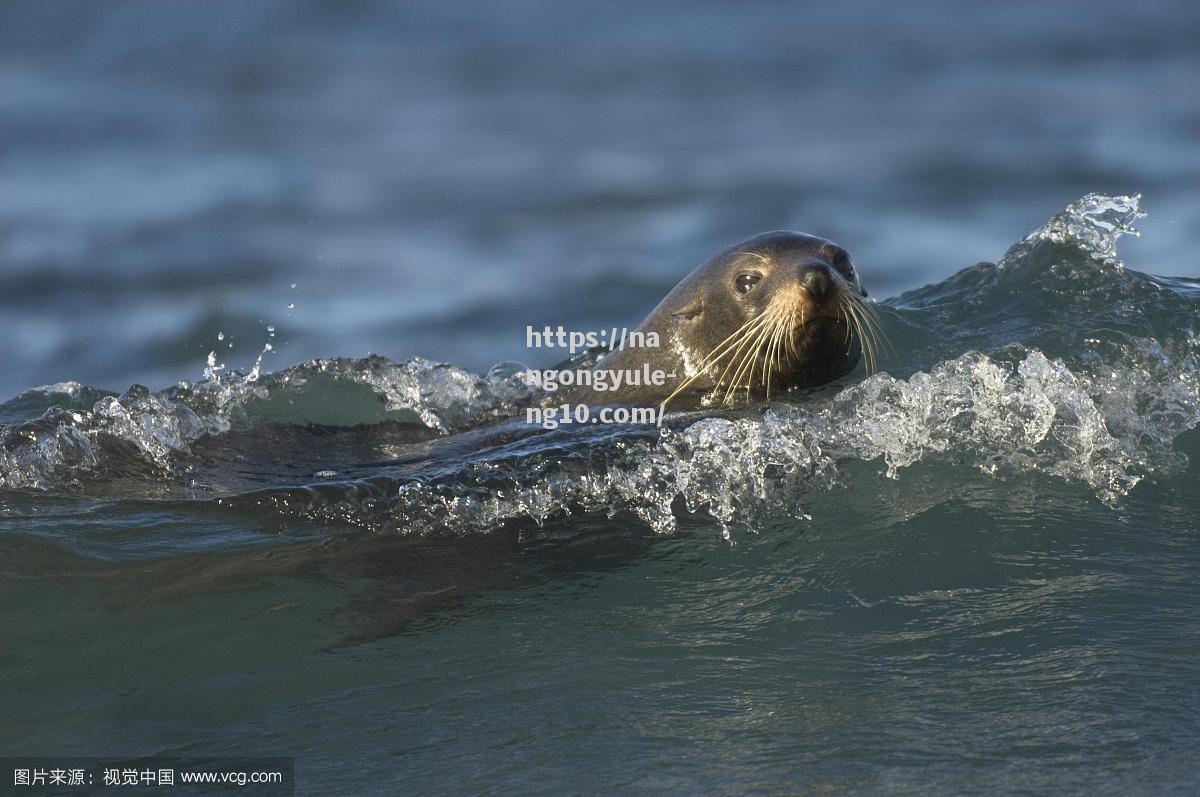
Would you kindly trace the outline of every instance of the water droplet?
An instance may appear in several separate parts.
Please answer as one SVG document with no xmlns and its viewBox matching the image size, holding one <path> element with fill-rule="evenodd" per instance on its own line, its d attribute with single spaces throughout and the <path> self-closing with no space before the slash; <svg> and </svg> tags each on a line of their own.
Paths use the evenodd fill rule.
<svg viewBox="0 0 1200 797">
<path fill-rule="evenodd" d="M 203 372 L 205 379 L 212 380 L 218 378 L 218 373 L 225 368 L 225 364 L 218 364 L 216 358 L 215 351 L 210 351 L 206 359 L 206 366 Z"/>
<path fill-rule="evenodd" d="M 225 335 L 223 331 L 219 331 L 217 337 L 218 341 L 222 341 L 225 339 Z"/>
<path fill-rule="evenodd" d="M 268 333 L 269 333 L 273 336 L 275 332 L 275 327 L 272 325 L 268 325 L 267 328 Z"/>
<path fill-rule="evenodd" d="M 293 289 L 297 288 L 296 287 L 296 283 L 291 283 L 290 286 Z"/>
<path fill-rule="evenodd" d="M 293 310 L 295 307 L 294 303 L 292 304 L 288 304 L 287 307 L 288 310 Z"/>
<path fill-rule="evenodd" d="M 489 380 L 505 380 L 515 378 L 523 377 L 529 369 L 527 366 L 517 361 L 503 361 L 493 366 L 488 372 L 486 378 Z"/>
</svg>

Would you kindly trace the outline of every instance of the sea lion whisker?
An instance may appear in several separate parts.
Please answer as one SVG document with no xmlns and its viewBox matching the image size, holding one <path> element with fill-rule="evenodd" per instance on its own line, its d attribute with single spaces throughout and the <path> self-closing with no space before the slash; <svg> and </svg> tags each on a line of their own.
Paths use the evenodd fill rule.
<svg viewBox="0 0 1200 797">
<path fill-rule="evenodd" d="M 870 336 L 866 333 L 860 312 L 856 306 L 851 302 L 846 304 L 846 308 L 854 322 L 855 332 L 857 336 L 866 362 L 866 366 L 868 373 L 874 372 L 874 353 L 871 344 Z"/>
<path fill-rule="evenodd" d="M 838 308 L 838 313 L 844 323 L 846 329 L 844 337 L 846 345 L 845 356 L 849 356 L 855 341 L 853 324 L 844 302 Z"/>
<path fill-rule="evenodd" d="M 765 324 L 757 329 L 753 342 L 744 355 L 738 368 L 733 375 L 723 403 L 727 403 L 738 388 L 738 384 L 745 374 L 752 380 L 754 365 L 758 358 L 763 343 L 769 330 L 769 325 Z M 752 389 L 752 383 L 748 381 L 746 387 L 748 399 Z"/>
<path fill-rule="evenodd" d="M 773 348 L 778 337 L 778 331 L 782 314 L 776 310 L 773 314 L 772 322 L 768 328 L 768 333 L 765 339 L 760 367 L 761 375 L 761 382 L 764 387 L 766 398 L 770 398 L 770 379 L 773 368 L 772 360 L 773 354 Z M 753 372 L 749 381 L 753 385 Z"/>
<path fill-rule="evenodd" d="M 859 320 L 860 328 L 860 336 L 869 354 L 868 363 L 868 374 L 874 374 L 878 369 L 878 352 L 874 333 L 869 323 L 866 319 L 861 307 L 856 307 L 856 314 Z"/>
<path fill-rule="evenodd" d="M 770 377 L 775 371 L 775 348 L 779 343 L 779 323 L 777 319 L 770 329 L 770 337 L 767 343 L 767 354 L 763 355 L 762 364 L 762 386 L 767 395 L 767 399 L 770 400 Z"/>
<path fill-rule="evenodd" d="M 796 303 L 793 302 L 781 319 L 777 332 L 775 348 L 775 358 L 773 364 L 773 369 L 777 369 L 782 372 L 787 364 L 791 362 L 795 352 L 795 344 L 794 323 L 797 312 Z"/>
<path fill-rule="evenodd" d="M 894 356 L 895 352 L 881 326 L 874 309 L 861 302 L 857 306 L 862 314 L 863 320 L 868 327 L 873 348 L 877 358 L 882 349 L 886 348 Z"/>
<path fill-rule="evenodd" d="M 878 358 L 873 331 L 864 317 L 861 307 L 852 304 L 854 315 L 857 320 L 859 337 L 866 355 L 868 375 L 877 372 Z"/>
<path fill-rule="evenodd" d="M 777 328 L 775 338 L 772 344 L 772 352 L 771 369 L 768 374 L 767 393 L 769 399 L 770 392 L 770 384 L 771 376 L 777 371 L 782 371 L 783 359 L 785 355 L 784 347 L 785 347 L 784 341 L 791 338 L 790 322 L 790 318 L 784 318 Z"/>
<path fill-rule="evenodd" d="M 729 362 L 714 384 L 714 388 L 717 389 L 723 384 L 726 376 L 737 361 L 738 356 L 755 334 L 765 327 L 770 320 L 768 313 L 764 312 L 757 316 L 755 320 L 758 322 L 752 329 L 747 330 L 736 347 L 729 356 Z"/>
<path fill-rule="evenodd" d="M 765 386 L 766 398 L 770 399 L 771 378 L 776 369 L 780 367 L 781 344 L 790 326 L 791 312 L 780 312 L 780 317 L 774 328 L 774 334 L 768 348 L 769 360 L 766 372 L 766 382 Z"/>
<path fill-rule="evenodd" d="M 740 376 L 744 371 L 747 363 L 752 361 L 755 349 L 768 320 L 767 316 L 763 314 L 763 323 L 755 328 L 754 332 L 746 337 L 732 355 L 729 362 L 718 381 L 716 387 L 718 391 L 725 382 L 725 375 L 733 368 L 722 403 L 727 404 L 737 388 Z"/>
<path fill-rule="evenodd" d="M 692 378 L 696 378 L 712 366 L 717 364 L 734 350 L 734 346 L 739 346 L 758 324 L 763 323 L 763 318 L 755 317 L 745 323 L 732 334 L 719 344 L 705 357 L 700 361 Z"/>
<path fill-rule="evenodd" d="M 872 322 L 873 327 L 877 332 L 880 329 L 878 323 L 876 310 L 860 296 L 852 294 L 847 294 L 847 299 L 863 314 L 864 318 Z"/>
<path fill-rule="evenodd" d="M 856 301 L 859 307 L 863 310 L 865 318 L 871 325 L 875 334 L 877 342 L 881 343 L 894 357 L 896 353 L 889 339 L 882 327 L 882 323 L 879 317 L 879 313 L 873 305 L 865 301 L 860 297 L 856 297 Z"/>
<path fill-rule="evenodd" d="M 681 383 L 659 405 L 661 411 L 675 397 L 707 372 L 712 367 L 728 356 L 733 345 L 750 333 L 751 329 L 757 324 L 762 322 L 761 317 L 756 317 L 747 321 L 722 341 L 700 361 L 694 372 Z"/>
<path fill-rule="evenodd" d="M 791 308 L 791 317 L 787 320 L 792 323 L 794 329 L 803 329 L 806 319 L 804 304 L 794 301 Z M 786 336 L 786 342 L 789 354 L 794 358 L 798 356 L 798 352 L 796 346 L 796 338 L 794 334 L 790 334 Z"/>
<path fill-rule="evenodd" d="M 763 331 L 766 327 L 765 322 L 763 326 L 757 327 L 753 336 L 748 336 L 732 357 L 717 385 L 718 391 L 724 383 L 724 376 L 733 367 L 733 373 L 728 382 L 725 396 L 721 402 L 727 404 L 738 386 L 738 382 L 747 364 L 753 361 L 754 352 Z"/>
</svg>

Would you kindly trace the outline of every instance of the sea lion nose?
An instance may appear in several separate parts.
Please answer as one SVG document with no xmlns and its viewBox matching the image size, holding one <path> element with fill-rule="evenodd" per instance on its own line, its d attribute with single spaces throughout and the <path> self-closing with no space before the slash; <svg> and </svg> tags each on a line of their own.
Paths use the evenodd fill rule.
<svg viewBox="0 0 1200 797">
<path fill-rule="evenodd" d="M 829 267 L 823 263 L 813 263 L 801 267 L 800 274 L 800 285 L 818 302 L 823 302 L 832 293 L 834 286 L 832 274 Z"/>
</svg>

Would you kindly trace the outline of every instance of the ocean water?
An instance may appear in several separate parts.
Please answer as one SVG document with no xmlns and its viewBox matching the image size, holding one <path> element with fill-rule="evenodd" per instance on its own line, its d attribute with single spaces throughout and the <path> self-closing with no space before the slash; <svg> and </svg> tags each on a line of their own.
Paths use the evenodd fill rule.
<svg viewBox="0 0 1200 797">
<path fill-rule="evenodd" d="M 1200 341 L 1200 147 L 1200 13 L 1186 3 L 905 4 L 683 4 L 234 2 L 70 5 L 12 0 L 0 8 L 0 756 L 294 756 L 298 794 L 1193 794 L 1200 790 Z M 770 228 L 795 228 L 836 240 L 852 253 L 888 338 L 879 362 L 825 387 L 730 411 L 670 414 L 662 427 L 539 428 L 512 419 L 532 397 L 498 362 L 551 367 L 559 353 L 525 349 L 525 325 L 633 326 L 684 273 L 730 242 Z"/>
<path fill-rule="evenodd" d="M 1137 198 L 1088 195 L 989 262 L 876 305 L 890 346 L 877 373 L 858 372 L 816 392 L 734 410 L 670 414 L 663 427 L 540 428 L 505 419 L 530 396 L 517 382 L 416 359 L 317 360 L 267 375 L 221 373 L 155 393 L 136 386 L 120 396 L 73 382 L 30 390 L 1 406 L 0 470 L 6 703 L 0 737 L 24 754 L 295 755 L 300 793 L 991 793 L 1184 794 L 1195 790 L 1200 725 L 1200 499 L 1196 490 L 1200 413 L 1199 280 L 1150 276 L 1118 261 L 1115 243 L 1140 217 Z"/>
<path fill-rule="evenodd" d="M 209 350 L 246 372 L 269 341 L 264 367 L 274 371 L 314 357 L 422 356 L 483 373 L 500 360 L 525 360 L 524 325 L 552 323 L 583 329 L 634 326 L 682 275 L 730 243 L 770 229 L 798 229 L 844 245 L 880 299 L 945 278 L 976 261 L 995 259 L 1017 238 L 1086 193 L 1143 194 L 1149 214 L 1126 254 L 1148 272 L 1180 276 L 1200 274 L 1200 100 L 1193 88 L 1200 71 L 1200 12 L 1193 2 L 1036 2 L 991 8 L 929 0 L 826 3 L 614 2 L 358 2 L 352 10 L 319 0 L 225 0 L 71 4 L 10 0 L 0 5 L 0 317 L 4 321 L 0 398 L 40 385 L 77 381 L 121 392 L 136 382 L 156 389 L 201 376 Z"/>
</svg>

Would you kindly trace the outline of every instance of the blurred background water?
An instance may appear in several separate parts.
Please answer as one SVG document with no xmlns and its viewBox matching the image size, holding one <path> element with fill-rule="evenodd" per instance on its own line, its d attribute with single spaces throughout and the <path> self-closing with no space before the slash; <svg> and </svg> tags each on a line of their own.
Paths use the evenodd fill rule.
<svg viewBox="0 0 1200 797">
<path fill-rule="evenodd" d="M 936 2 L 751 3 L 365 2 L 44 3 L 13 0 L 0 9 L 0 394 L 70 379 L 121 391 L 134 381 L 158 388 L 198 375 L 213 348 L 233 367 L 249 369 L 273 325 L 279 330 L 265 367 L 276 369 L 316 355 L 423 355 L 482 372 L 501 359 L 525 359 L 524 324 L 563 323 L 582 328 L 636 322 L 680 276 L 725 244 L 768 228 L 797 228 L 839 241 L 853 254 L 873 296 L 882 298 L 1000 255 L 1009 243 L 1085 192 L 1143 193 L 1151 214 L 1124 253 L 1154 273 L 1196 273 L 1200 221 L 1200 11 L 1187 2 L 1008 3 L 998 6 Z"/>
<path fill-rule="evenodd" d="M 4 2 L 0 10 L 0 755 L 295 755 L 299 794 L 1196 794 L 1200 738 L 1200 280 L 1200 13 L 1192 3 L 638 3 Z M 544 430 L 505 420 L 529 396 L 483 374 L 498 360 L 550 365 L 558 356 L 525 349 L 525 325 L 633 326 L 686 271 L 731 241 L 778 226 L 801 229 L 845 244 L 874 298 L 880 319 L 893 344 L 878 375 L 859 370 L 824 390 L 722 413 L 671 415 L 664 436 L 634 426 Z M 229 369 L 201 380 L 209 352 Z M 268 342 L 261 379 L 244 378 Z"/>
</svg>

